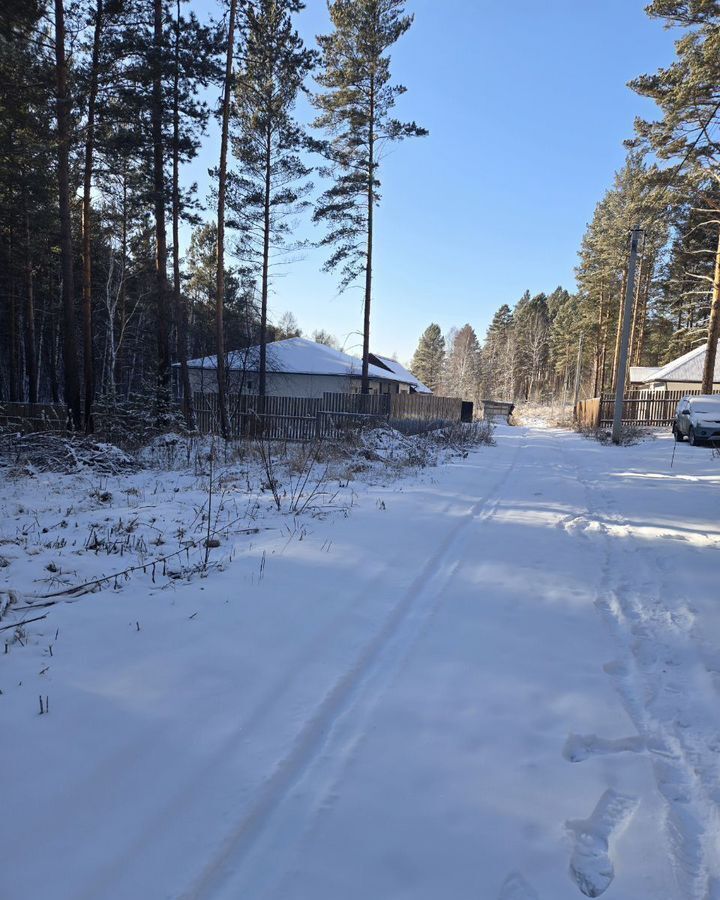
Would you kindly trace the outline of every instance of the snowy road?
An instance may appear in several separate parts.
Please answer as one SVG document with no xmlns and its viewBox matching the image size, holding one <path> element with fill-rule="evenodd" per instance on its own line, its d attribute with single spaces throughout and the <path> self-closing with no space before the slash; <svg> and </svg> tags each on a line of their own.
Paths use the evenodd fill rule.
<svg viewBox="0 0 720 900">
<path fill-rule="evenodd" d="M 4 900 L 497 900 L 563 900 L 603 893 L 618 900 L 720 900 L 720 612 L 718 608 L 720 463 L 706 450 L 680 446 L 671 471 L 668 439 L 612 449 L 558 430 L 500 429 L 496 446 L 388 488 L 364 488 L 348 518 L 312 520 L 302 538 L 263 537 L 222 572 L 178 589 L 108 592 L 57 608 L 27 646 L 0 657 L 0 765 L 4 814 L 0 828 L 0 897 Z M 35 715 L 39 692 L 50 695 L 51 714 Z M 57 629 L 51 672 L 38 676 Z"/>
</svg>

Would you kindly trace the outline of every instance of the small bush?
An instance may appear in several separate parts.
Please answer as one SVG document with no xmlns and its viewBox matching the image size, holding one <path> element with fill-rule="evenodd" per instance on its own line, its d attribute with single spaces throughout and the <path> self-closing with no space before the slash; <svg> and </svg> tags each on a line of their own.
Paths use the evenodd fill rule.
<svg viewBox="0 0 720 900">
<path fill-rule="evenodd" d="M 494 426 L 488 420 L 481 420 L 471 423 L 455 423 L 430 434 L 431 438 L 442 447 L 442 446 L 457 450 L 466 450 L 482 445 L 491 446 L 495 445 L 494 434 Z"/>
<path fill-rule="evenodd" d="M 635 426 L 630 426 L 626 425 L 622 427 L 619 443 L 620 446 L 632 446 L 646 440 L 650 440 L 654 439 L 653 434 L 646 429 Z M 606 428 L 589 428 L 580 426 L 576 429 L 584 438 L 595 440 L 604 445 L 612 444 L 612 432 Z"/>
</svg>

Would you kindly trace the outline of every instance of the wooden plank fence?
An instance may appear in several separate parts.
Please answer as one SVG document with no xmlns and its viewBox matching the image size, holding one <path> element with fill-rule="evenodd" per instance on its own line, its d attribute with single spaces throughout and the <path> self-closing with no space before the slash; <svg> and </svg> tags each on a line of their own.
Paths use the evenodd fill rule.
<svg viewBox="0 0 720 900">
<path fill-rule="evenodd" d="M 427 426 L 461 421 L 464 401 L 454 398 L 437 397 L 433 395 L 389 394 L 366 395 L 356 394 L 325 393 L 322 398 L 304 398 L 267 396 L 263 398 L 250 395 L 228 395 L 228 408 L 232 438 L 261 436 L 271 439 L 302 441 L 320 437 L 336 437 L 347 431 L 366 425 L 381 423 Z M 217 394 L 195 393 L 194 398 L 198 427 L 202 433 L 218 433 L 219 419 Z"/>
<path fill-rule="evenodd" d="M 391 396 L 390 421 L 401 422 L 405 421 L 434 422 L 461 422 L 463 400 L 455 398 L 441 397 L 429 394 L 396 394 Z"/>
<path fill-rule="evenodd" d="M 17 427 L 20 431 L 48 431 L 57 432 L 66 431 L 68 427 L 68 409 L 62 404 L 2 402 L 0 406 L 0 425 Z"/>
<path fill-rule="evenodd" d="M 627 397 L 623 398 L 622 423 L 628 425 L 654 427 L 672 424 L 678 401 L 683 394 L 677 398 L 662 396 L 640 398 L 636 397 Z M 600 427 L 612 425 L 614 413 L 614 398 L 608 397 L 603 397 L 600 404 L 599 423 Z"/>
<path fill-rule="evenodd" d="M 675 411 L 679 400 L 688 395 L 696 396 L 700 394 L 700 390 L 679 391 L 661 391 L 633 390 L 623 398 L 622 424 L 640 427 L 659 427 L 671 425 L 674 419 Z M 609 395 L 581 401 L 575 408 L 575 419 L 585 427 L 594 428 L 611 426 L 613 421 L 614 407 L 614 397 Z"/>
<path fill-rule="evenodd" d="M 601 398 L 593 398 L 579 402 L 575 408 L 574 414 L 576 422 L 583 427 L 597 429 L 600 425 L 600 414 Z"/>
<path fill-rule="evenodd" d="M 262 397 L 230 394 L 228 398 L 228 414 L 230 422 L 230 437 L 238 438 L 262 434 L 267 439 L 309 440 L 317 436 L 318 422 L 318 401 L 314 399 L 270 396 Z M 219 433 L 220 423 L 217 394 L 195 393 L 194 400 L 198 430 L 202 433 Z"/>
<path fill-rule="evenodd" d="M 320 437 L 336 437 L 349 430 L 377 423 L 387 423 L 404 430 L 425 429 L 472 418 L 472 405 L 458 399 L 417 394 L 373 395 L 325 393 L 322 399 L 228 394 L 228 410 L 232 438 L 261 436 L 275 440 L 305 441 Z M 71 430 L 66 406 L 60 404 L 0 403 L 0 425 L 12 426 L 24 431 L 50 431 L 65 433 Z M 116 428 L 132 430 L 143 411 L 122 403 L 113 408 L 99 404 L 93 409 L 97 433 L 103 433 L 106 420 Z M 201 434 L 219 433 L 218 394 L 197 392 L 194 396 L 197 425 Z M 175 414 L 180 414 L 180 407 L 174 407 Z"/>
<path fill-rule="evenodd" d="M 509 402 L 488 400 L 482 400 L 483 412 L 483 418 L 491 422 L 501 420 L 508 422 L 511 415 L 514 409 L 514 404 Z"/>
</svg>

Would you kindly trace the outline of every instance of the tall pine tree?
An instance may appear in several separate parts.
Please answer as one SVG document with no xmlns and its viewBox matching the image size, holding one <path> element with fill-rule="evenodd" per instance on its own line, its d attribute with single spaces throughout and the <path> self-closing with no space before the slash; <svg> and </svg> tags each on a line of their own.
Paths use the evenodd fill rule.
<svg viewBox="0 0 720 900">
<path fill-rule="evenodd" d="M 314 97 L 315 106 L 321 111 L 314 125 L 327 133 L 325 152 L 331 163 L 326 172 L 335 182 L 321 197 L 314 220 L 328 225 L 328 231 L 320 245 L 335 248 L 325 265 L 327 271 L 339 270 L 341 291 L 361 277 L 364 281 L 362 393 L 369 393 L 368 375 L 373 277 L 374 212 L 380 198 L 379 168 L 386 145 L 411 137 L 424 136 L 428 132 L 413 122 L 404 123 L 392 117 L 391 113 L 398 97 L 407 91 L 405 87 L 391 83 L 389 50 L 412 25 L 413 17 L 405 14 L 405 0 L 329 0 L 329 11 L 334 29 L 331 34 L 318 37 L 322 61 L 318 82 L 325 90 Z"/>
<path fill-rule="evenodd" d="M 720 4 L 715 0 L 655 0 L 647 8 L 648 15 L 664 20 L 668 26 L 681 26 L 687 30 L 676 43 L 676 59 L 670 66 L 652 74 L 639 77 L 630 85 L 640 94 L 656 101 L 662 114 L 659 119 L 650 121 L 637 120 L 636 126 L 639 136 L 660 158 L 677 161 L 675 172 L 686 166 L 693 167 L 699 178 L 708 177 L 720 183 L 720 146 L 715 136 L 720 120 Z M 702 383 L 702 392 L 712 392 L 718 340 L 720 336 L 720 229 L 716 229 L 714 273 L 711 282 L 711 298 L 707 329 L 707 346 Z"/>
<path fill-rule="evenodd" d="M 293 116 L 299 92 L 314 63 L 314 54 L 305 47 L 293 24 L 293 15 L 305 7 L 299 0 L 249 0 L 244 7 L 241 28 L 245 36 L 242 64 L 236 80 L 232 121 L 232 146 L 238 169 L 231 174 L 228 205 L 234 214 L 233 225 L 240 230 L 238 254 L 245 264 L 246 273 L 260 282 L 260 343 L 258 392 L 263 397 L 266 392 L 268 317 L 268 303 L 272 263 L 280 261 L 293 251 L 291 219 L 308 205 L 305 197 L 310 187 L 307 181 L 310 171 L 302 161 L 301 152 L 309 143 L 306 135 Z"/>
</svg>

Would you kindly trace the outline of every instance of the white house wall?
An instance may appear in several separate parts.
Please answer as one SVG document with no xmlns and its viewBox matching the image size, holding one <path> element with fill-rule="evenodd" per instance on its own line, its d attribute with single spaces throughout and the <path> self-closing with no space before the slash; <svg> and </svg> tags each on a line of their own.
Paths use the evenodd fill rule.
<svg viewBox="0 0 720 900">
<path fill-rule="evenodd" d="M 330 375 L 290 374 L 267 372 L 267 395 L 322 399 L 324 392 L 337 393 L 359 393 L 361 385 L 360 378 Z M 202 369 L 194 368 L 189 370 L 190 382 L 194 393 L 217 393 L 217 377 L 215 369 Z M 257 394 L 257 373 L 234 371 L 228 372 L 228 393 Z M 409 386 L 393 381 L 383 381 L 371 379 L 371 393 L 410 393 Z"/>
</svg>

